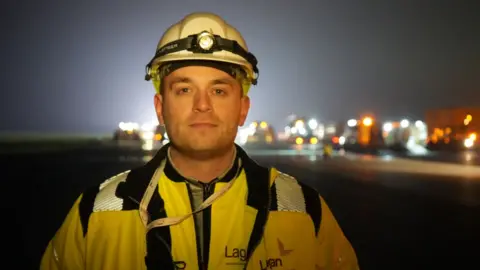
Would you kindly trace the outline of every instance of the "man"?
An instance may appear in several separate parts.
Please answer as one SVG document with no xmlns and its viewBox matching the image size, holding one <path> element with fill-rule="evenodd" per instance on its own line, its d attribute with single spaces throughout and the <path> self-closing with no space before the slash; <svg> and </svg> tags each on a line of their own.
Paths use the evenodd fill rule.
<svg viewBox="0 0 480 270">
<path fill-rule="evenodd" d="M 154 102 L 159 122 L 165 126 L 171 143 L 162 147 L 153 159 L 143 166 L 113 177 L 98 186 L 88 189 L 78 198 L 62 225 L 47 247 L 41 263 L 41 269 L 298 269 L 358 269 L 356 255 L 324 201 L 317 192 L 274 168 L 265 168 L 257 164 L 239 147 L 234 144 L 238 126 L 244 125 L 250 105 L 248 91 L 251 84 L 256 84 L 258 74 L 256 59 L 248 50 L 240 33 L 218 16 L 208 13 L 193 13 L 168 29 L 159 42 L 155 56 L 147 66 L 146 80 L 152 80 L 157 91 Z"/>
</svg>

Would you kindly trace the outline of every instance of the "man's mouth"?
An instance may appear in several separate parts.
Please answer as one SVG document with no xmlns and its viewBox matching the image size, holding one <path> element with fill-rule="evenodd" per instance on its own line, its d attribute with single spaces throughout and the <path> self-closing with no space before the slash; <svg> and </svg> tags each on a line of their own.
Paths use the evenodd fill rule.
<svg viewBox="0 0 480 270">
<path fill-rule="evenodd" d="M 212 123 L 204 122 L 199 122 L 197 123 L 190 124 L 190 127 L 197 128 L 202 128 L 214 127 L 218 126 Z"/>
</svg>

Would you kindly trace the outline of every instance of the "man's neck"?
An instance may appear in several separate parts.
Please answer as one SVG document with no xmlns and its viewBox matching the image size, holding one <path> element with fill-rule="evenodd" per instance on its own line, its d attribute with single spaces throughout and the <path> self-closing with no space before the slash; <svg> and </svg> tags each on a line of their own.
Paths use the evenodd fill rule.
<svg viewBox="0 0 480 270">
<path fill-rule="evenodd" d="M 183 176 L 188 178 L 197 180 L 201 182 L 208 183 L 214 179 L 228 171 L 231 168 L 236 155 L 236 150 L 235 146 L 232 146 L 229 151 L 227 151 L 221 155 L 211 158 L 207 160 L 201 160 L 195 159 L 181 153 L 174 147 L 168 147 L 170 161 L 175 168 Z"/>
</svg>

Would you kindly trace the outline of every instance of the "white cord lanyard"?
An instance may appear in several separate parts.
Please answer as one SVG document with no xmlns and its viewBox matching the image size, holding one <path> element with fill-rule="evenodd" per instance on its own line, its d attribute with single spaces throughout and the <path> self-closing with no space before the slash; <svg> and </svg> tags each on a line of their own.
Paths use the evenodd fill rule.
<svg viewBox="0 0 480 270">
<path fill-rule="evenodd" d="M 152 229 L 158 227 L 169 226 L 178 224 L 185 220 L 196 213 L 200 212 L 207 208 L 228 191 L 232 186 L 235 179 L 233 179 L 226 184 L 222 189 L 208 197 L 196 210 L 188 214 L 182 216 L 174 217 L 169 217 L 157 219 L 149 223 L 149 216 L 147 208 L 150 201 L 156 189 L 157 185 L 165 166 L 165 161 L 163 161 L 159 168 L 155 171 L 154 175 L 149 184 L 146 190 L 140 203 L 140 215 L 143 223 L 147 229 L 147 233 Z"/>
</svg>

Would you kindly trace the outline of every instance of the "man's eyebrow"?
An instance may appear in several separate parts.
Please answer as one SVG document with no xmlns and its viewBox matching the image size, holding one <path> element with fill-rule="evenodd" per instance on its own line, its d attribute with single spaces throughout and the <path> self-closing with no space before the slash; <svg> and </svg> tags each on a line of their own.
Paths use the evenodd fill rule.
<svg viewBox="0 0 480 270">
<path fill-rule="evenodd" d="M 225 78 L 227 77 L 223 78 L 217 79 L 211 81 L 210 83 L 211 85 L 224 84 L 228 84 L 230 85 L 234 83 L 236 81 L 232 78 Z"/>
<path fill-rule="evenodd" d="M 172 79 L 170 84 L 172 85 L 176 83 L 189 83 L 193 81 L 190 78 L 186 77 L 177 77 Z"/>
<path fill-rule="evenodd" d="M 168 84 L 168 88 L 170 89 L 177 83 L 191 83 L 191 79 L 190 79 L 187 77 L 174 77 L 176 78 L 172 78 L 172 79 Z"/>
</svg>

